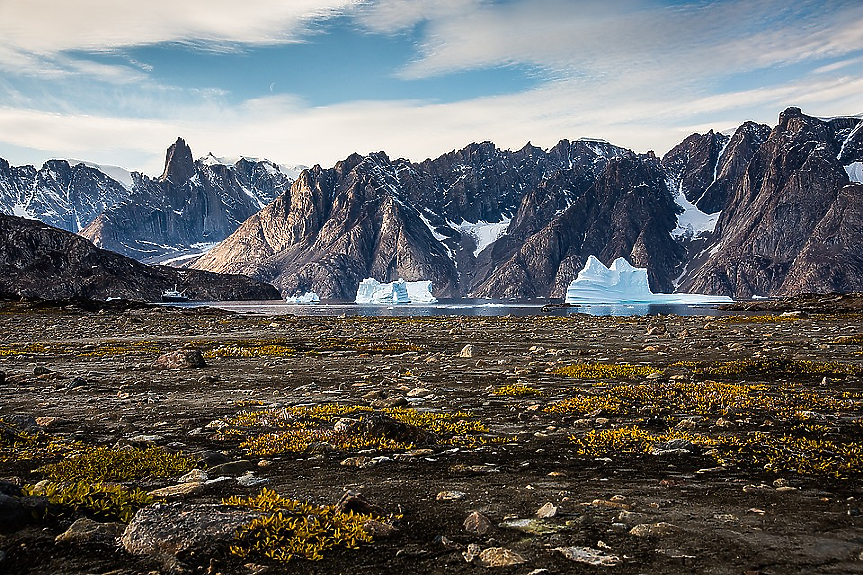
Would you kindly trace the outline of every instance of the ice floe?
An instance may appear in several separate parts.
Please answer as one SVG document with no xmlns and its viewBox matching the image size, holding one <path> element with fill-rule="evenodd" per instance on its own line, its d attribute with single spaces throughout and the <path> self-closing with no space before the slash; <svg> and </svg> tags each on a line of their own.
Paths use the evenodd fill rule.
<svg viewBox="0 0 863 575">
<path fill-rule="evenodd" d="M 571 304 L 647 303 L 672 304 L 725 303 L 733 300 L 724 296 L 712 296 L 700 294 L 672 293 L 673 294 L 652 293 L 649 286 L 646 268 L 635 268 L 625 259 L 621 257 L 615 260 L 610 267 L 606 267 L 599 259 L 591 255 L 577 277 L 567 288 L 565 302 Z"/>
</svg>

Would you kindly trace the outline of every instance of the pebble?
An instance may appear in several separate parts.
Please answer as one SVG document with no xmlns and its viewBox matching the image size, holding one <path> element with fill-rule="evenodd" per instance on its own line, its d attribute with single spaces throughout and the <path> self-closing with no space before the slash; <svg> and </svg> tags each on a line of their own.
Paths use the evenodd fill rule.
<svg viewBox="0 0 863 575">
<path fill-rule="evenodd" d="M 681 530 L 676 526 L 666 522 L 658 522 L 656 523 L 644 523 L 636 525 L 629 531 L 630 534 L 637 537 L 660 537 L 677 533 Z"/>
<path fill-rule="evenodd" d="M 528 561 L 517 553 L 509 549 L 501 547 L 491 547 L 483 550 L 479 555 L 479 559 L 482 565 L 487 568 L 498 567 L 505 567 L 523 564 Z"/>
<path fill-rule="evenodd" d="M 124 532 L 125 525 L 118 523 L 100 523 L 87 518 L 79 518 L 63 533 L 56 536 L 55 542 L 62 543 L 72 543 L 77 545 L 95 542 L 112 542 Z"/>
<path fill-rule="evenodd" d="M 550 502 L 548 502 L 539 509 L 538 509 L 536 513 L 536 517 L 541 518 L 548 518 L 555 517 L 558 512 L 558 507 Z"/>
<path fill-rule="evenodd" d="M 458 355 L 459 357 L 464 358 L 471 358 L 475 357 L 477 352 L 472 344 L 466 344 L 461 350 Z"/>
<path fill-rule="evenodd" d="M 442 491 L 437 494 L 436 500 L 441 501 L 450 501 L 459 500 L 463 499 L 466 495 L 466 493 L 459 491 Z"/>
<path fill-rule="evenodd" d="M 462 555 L 466 562 L 471 563 L 479 556 L 482 551 L 482 549 L 480 545 L 472 543 L 467 546 L 467 548 L 462 554 Z"/>
<path fill-rule="evenodd" d="M 587 547 L 582 547 L 574 546 L 572 547 L 559 547 L 554 549 L 562 554 L 569 560 L 595 566 L 612 567 L 619 565 L 621 561 L 619 557 L 615 555 L 608 555 L 599 550 Z"/>
<path fill-rule="evenodd" d="M 200 350 L 196 349 L 181 349 L 159 356 L 152 364 L 153 368 L 166 369 L 185 369 L 202 368 L 207 366 L 206 362 Z"/>
<path fill-rule="evenodd" d="M 478 535 L 483 535 L 488 532 L 492 525 L 491 521 L 483 514 L 477 511 L 473 511 L 468 515 L 463 524 L 463 529 L 470 533 Z"/>
<path fill-rule="evenodd" d="M 230 476 L 238 476 L 254 468 L 255 464 L 248 460 L 236 460 L 211 467 L 208 471 L 208 475 L 213 476 L 227 475 Z"/>
</svg>

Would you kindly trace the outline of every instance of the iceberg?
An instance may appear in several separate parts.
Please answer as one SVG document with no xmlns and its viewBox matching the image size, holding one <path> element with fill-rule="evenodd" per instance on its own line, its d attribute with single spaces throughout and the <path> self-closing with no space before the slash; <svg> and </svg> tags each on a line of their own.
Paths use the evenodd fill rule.
<svg viewBox="0 0 863 575">
<path fill-rule="evenodd" d="M 406 304 L 411 302 L 408 292 L 407 282 L 400 278 L 399 280 L 391 283 L 383 284 L 372 278 L 366 278 L 359 285 L 357 295 L 355 301 L 359 304 Z"/>
<path fill-rule="evenodd" d="M 432 294 L 432 282 L 427 280 L 422 281 L 406 282 L 409 299 L 413 303 L 437 303 L 438 300 Z"/>
<path fill-rule="evenodd" d="M 320 303 L 320 299 L 317 293 L 313 292 L 307 292 L 302 295 L 298 296 L 285 298 L 286 303 L 291 304 L 303 305 L 310 304 Z"/>
<path fill-rule="evenodd" d="M 724 296 L 712 296 L 700 294 L 675 293 L 671 294 L 655 294 L 650 291 L 646 268 L 635 268 L 624 258 L 617 258 L 610 267 L 606 266 L 592 254 L 577 277 L 567 288 L 565 302 L 569 304 L 611 304 L 618 303 L 683 304 L 726 303 L 733 302 L 731 298 Z"/>
<path fill-rule="evenodd" d="M 372 278 L 366 278 L 360 283 L 355 301 L 358 304 L 398 304 L 421 303 L 434 303 L 438 301 L 432 294 L 432 282 L 427 280 L 421 281 L 407 282 L 403 279 L 394 282 L 383 284 Z"/>
</svg>

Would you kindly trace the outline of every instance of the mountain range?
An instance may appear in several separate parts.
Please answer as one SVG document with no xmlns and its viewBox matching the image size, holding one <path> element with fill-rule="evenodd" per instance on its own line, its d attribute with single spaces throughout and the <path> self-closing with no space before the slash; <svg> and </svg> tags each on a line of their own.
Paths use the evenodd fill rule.
<svg viewBox="0 0 863 575">
<path fill-rule="evenodd" d="M 818 119 L 788 107 L 773 127 L 746 121 L 732 133 L 692 134 L 663 156 L 639 154 L 600 140 L 562 140 L 548 151 L 529 144 L 516 151 L 502 150 L 489 142 L 477 143 L 419 163 L 389 157 L 384 152 L 351 155 L 331 168 L 316 166 L 294 173 L 268 161 L 242 159 L 232 164 L 208 156 L 196 161 L 182 138 L 168 149 L 164 173 L 155 179 L 133 172 L 129 188 L 87 165 L 54 160 L 41 167 L 13 167 L 0 159 L 0 211 L 32 217 L 82 235 L 99 246 L 145 261 L 183 261 L 199 270 L 248 275 L 276 286 L 286 297 L 313 290 L 323 298 L 351 300 L 362 278 L 432 280 L 437 297 L 560 297 L 591 254 L 608 264 L 619 256 L 647 270 L 653 291 L 685 291 L 742 297 L 863 290 L 863 260 L 860 255 L 863 134 L 860 117 Z"/>
</svg>

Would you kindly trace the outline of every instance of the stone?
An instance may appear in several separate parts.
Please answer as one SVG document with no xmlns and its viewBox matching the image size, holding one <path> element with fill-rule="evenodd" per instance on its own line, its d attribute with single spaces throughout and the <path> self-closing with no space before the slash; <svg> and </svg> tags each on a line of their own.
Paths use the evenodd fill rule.
<svg viewBox="0 0 863 575">
<path fill-rule="evenodd" d="M 52 373 L 52 371 L 46 367 L 42 366 L 36 366 L 33 371 L 34 376 L 40 376 L 47 375 Z"/>
<path fill-rule="evenodd" d="M 491 521 L 483 514 L 477 511 L 473 511 L 468 515 L 463 524 L 463 529 L 470 533 L 478 535 L 483 535 L 488 532 L 492 525 Z"/>
<path fill-rule="evenodd" d="M 661 537 L 677 533 L 681 530 L 676 526 L 666 522 L 651 523 L 653 524 L 645 523 L 636 525 L 628 532 L 632 535 L 638 537 Z"/>
<path fill-rule="evenodd" d="M 556 517 L 558 510 L 558 508 L 550 502 L 548 502 L 539 509 L 536 513 L 536 517 L 541 518 L 547 518 Z"/>
<path fill-rule="evenodd" d="M 458 357 L 465 358 L 473 358 L 476 354 L 476 350 L 472 344 L 466 344 L 461 350 L 458 355 Z"/>
<path fill-rule="evenodd" d="M 137 512 L 123 533 L 120 541 L 125 550 L 135 555 L 160 556 L 197 555 L 214 553 L 226 547 L 234 540 L 238 528 L 263 515 L 258 511 L 222 505 L 204 504 L 168 503 L 170 504 L 156 504 L 142 509 Z"/>
<path fill-rule="evenodd" d="M 517 553 L 509 549 L 501 547 L 491 547 L 483 550 L 479 555 L 479 559 L 482 565 L 487 568 L 498 567 L 505 567 L 523 564 L 528 561 Z"/>
<path fill-rule="evenodd" d="M 347 458 L 341 461 L 340 465 L 348 467 L 353 467 L 361 469 L 369 468 L 378 465 L 376 459 L 368 456 L 356 456 Z"/>
<path fill-rule="evenodd" d="M 271 481 L 268 479 L 255 476 L 251 471 L 249 471 L 237 478 L 237 481 L 240 486 L 248 488 L 255 487 L 269 483 Z"/>
<path fill-rule="evenodd" d="M 356 514 L 375 515 L 382 516 L 386 514 L 381 508 L 371 503 L 361 493 L 350 490 L 345 492 L 336 505 L 338 511 L 344 513 L 348 513 L 352 511 Z"/>
<path fill-rule="evenodd" d="M 197 468 L 192 470 L 180 477 L 178 481 L 181 483 L 194 482 L 203 482 L 209 479 L 207 472 Z"/>
<path fill-rule="evenodd" d="M 363 525 L 363 530 L 374 538 L 376 539 L 392 537 L 398 533 L 398 529 L 394 526 L 390 524 L 375 520 L 368 520 Z"/>
<path fill-rule="evenodd" d="M 217 477 L 221 475 L 234 476 L 238 476 L 256 467 L 250 460 L 236 460 L 211 467 L 207 472 L 209 476 Z"/>
<path fill-rule="evenodd" d="M 459 500 L 463 499 L 466 495 L 466 493 L 460 491 L 456 491 L 443 491 L 438 493 L 435 500 L 442 501 L 450 501 Z"/>
<path fill-rule="evenodd" d="M 4 385 L 6 380 L 6 374 L 4 371 L 0 371 L 0 385 Z"/>
<path fill-rule="evenodd" d="M 154 490 L 149 492 L 150 496 L 169 499 L 193 495 L 200 493 L 205 490 L 205 485 L 203 482 L 191 481 Z"/>
<path fill-rule="evenodd" d="M 80 518 L 75 521 L 66 531 L 55 538 L 55 542 L 61 543 L 84 544 L 96 542 L 113 542 L 122 535 L 126 525 L 119 523 L 100 523 L 87 518 Z"/>
<path fill-rule="evenodd" d="M 89 386 L 89 382 L 84 378 L 79 376 L 71 379 L 66 385 L 66 389 L 77 389 Z"/>
<path fill-rule="evenodd" d="M 200 350 L 194 349 L 181 349 L 161 355 L 153 363 L 153 368 L 166 369 L 181 369 L 202 368 L 207 366 L 206 362 Z"/>
<path fill-rule="evenodd" d="M 687 455 L 692 453 L 696 448 L 695 444 L 688 440 L 680 438 L 672 439 L 671 440 L 654 444 L 652 448 L 651 454 L 659 456 L 668 455 Z"/>
<path fill-rule="evenodd" d="M 467 546 L 467 548 L 462 554 L 462 555 L 466 562 L 470 563 L 474 561 L 480 554 L 482 552 L 482 548 L 477 543 L 472 543 Z"/>
<path fill-rule="evenodd" d="M 582 547 L 574 546 L 572 547 L 558 547 L 553 550 L 560 552 L 563 556 L 572 561 L 589 564 L 589 565 L 605 567 L 613 567 L 619 565 L 621 561 L 618 556 L 605 554 L 601 551 L 587 547 Z"/>
</svg>

